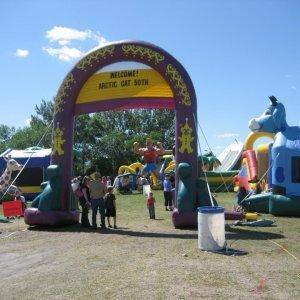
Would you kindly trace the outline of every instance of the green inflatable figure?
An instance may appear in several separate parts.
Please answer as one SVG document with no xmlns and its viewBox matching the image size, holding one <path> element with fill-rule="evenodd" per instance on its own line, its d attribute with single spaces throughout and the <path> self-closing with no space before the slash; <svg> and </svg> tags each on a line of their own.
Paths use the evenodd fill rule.
<svg viewBox="0 0 300 300">
<path fill-rule="evenodd" d="M 212 205 L 209 192 L 208 189 L 207 183 L 205 180 L 198 178 L 196 182 L 197 198 L 196 204 L 196 208 L 202 206 L 212 206 Z M 218 206 L 216 199 L 212 196 L 211 195 L 214 206 Z"/>
<path fill-rule="evenodd" d="M 192 168 L 190 164 L 186 163 L 180 163 L 178 166 L 179 183 L 178 187 L 177 204 L 178 210 L 181 212 L 190 212 L 194 210 L 194 203 L 190 200 L 194 198 L 193 197 L 192 174 Z"/>
<path fill-rule="evenodd" d="M 61 171 L 59 166 L 57 165 L 51 165 L 47 168 L 46 173 L 46 175 L 48 179 L 48 181 L 42 183 L 41 186 L 43 189 L 42 193 L 37 196 L 33 201 L 31 207 L 37 208 L 41 211 L 61 210 L 60 194 L 61 190 L 61 185 L 60 181 Z"/>
</svg>

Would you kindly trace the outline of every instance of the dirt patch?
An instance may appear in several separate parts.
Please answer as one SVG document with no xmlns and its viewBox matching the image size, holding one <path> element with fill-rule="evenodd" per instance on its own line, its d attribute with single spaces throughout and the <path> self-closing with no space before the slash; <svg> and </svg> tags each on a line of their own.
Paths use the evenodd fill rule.
<svg viewBox="0 0 300 300">
<path fill-rule="evenodd" d="M 149 220 L 145 204 L 145 199 L 141 196 L 118 196 L 118 219 L 119 229 L 106 231 L 83 229 L 79 226 L 42 230 L 25 230 L 27 225 L 15 223 L 1 224 L 2 237 L 19 229 L 19 231 L 7 238 L 0 238 L 0 281 L 1 299 L 23 298 L 28 299 L 66 299 L 103 298 L 126 299 L 222 299 L 226 298 L 241 299 L 260 297 L 270 299 L 295 299 L 299 297 L 299 263 L 287 253 L 269 241 L 273 239 L 299 258 L 299 219 L 285 218 L 276 218 L 277 227 L 256 229 L 227 227 L 228 242 L 235 248 L 249 252 L 247 256 L 228 256 L 199 251 L 197 247 L 197 230 L 175 230 L 171 225 L 169 212 L 163 211 L 162 192 L 155 192 L 157 200 L 156 209 L 157 215 L 161 220 Z M 230 197 L 224 195 L 224 204 L 231 207 Z M 219 202 L 222 195 L 218 195 Z"/>
</svg>

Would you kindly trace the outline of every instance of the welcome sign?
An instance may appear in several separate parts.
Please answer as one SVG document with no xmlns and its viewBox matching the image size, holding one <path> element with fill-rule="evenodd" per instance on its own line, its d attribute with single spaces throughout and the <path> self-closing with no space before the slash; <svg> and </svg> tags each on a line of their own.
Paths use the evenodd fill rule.
<svg viewBox="0 0 300 300">
<path fill-rule="evenodd" d="M 117 63 L 106 67 L 97 72 L 86 81 L 77 98 L 76 104 L 82 104 L 97 101 L 116 99 L 141 98 L 141 97 L 166 98 L 172 98 L 173 94 L 172 91 L 167 83 L 157 71 L 143 64 L 135 63 L 130 64 L 128 63 Z"/>
</svg>

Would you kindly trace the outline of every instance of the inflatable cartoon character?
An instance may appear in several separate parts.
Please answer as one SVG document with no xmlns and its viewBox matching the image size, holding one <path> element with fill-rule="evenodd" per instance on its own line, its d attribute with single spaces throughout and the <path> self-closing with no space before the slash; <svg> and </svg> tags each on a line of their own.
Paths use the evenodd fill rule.
<svg viewBox="0 0 300 300">
<path fill-rule="evenodd" d="M 42 211 L 56 210 L 60 210 L 60 205 L 59 196 L 61 188 L 59 179 L 60 179 L 61 174 L 61 170 L 59 166 L 55 165 L 51 165 L 47 168 L 46 173 L 48 180 L 42 184 L 43 191 L 33 200 L 31 207 L 36 208 L 37 208 Z"/>
<path fill-rule="evenodd" d="M 3 157 L 7 163 L 7 166 L 0 178 L 0 194 L 4 194 L 6 193 L 13 197 L 14 197 L 20 192 L 19 188 L 13 185 L 11 185 L 12 179 L 12 175 L 13 171 L 18 171 L 22 169 L 23 165 L 19 164 L 16 160 L 12 159 L 11 156 L 7 156 L 9 157 Z"/>
<path fill-rule="evenodd" d="M 271 160 L 270 164 L 271 168 L 270 181 L 272 193 L 277 196 L 270 197 L 269 209 L 270 213 L 278 215 L 300 215 L 300 131 L 300 127 L 296 126 L 289 126 L 286 121 L 286 114 L 284 105 L 277 100 L 274 96 L 269 96 L 271 104 L 261 116 L 250 120 L 249 127 L 253 132 L 261 132 L 276 133 L 274 142 L 271 148 Z"/>
<path fill-rule="evenodd" d="M 262 131 L 276 134 L 274 143 L 271 150 L 271 160 L 273 161 L 272 170 L 272 183 L 273 193 L 291 196 L 291 195 L 300 196 L 300 178 L 299 174 L 300 156 L 300 127 L 296 126 L 289 126 L 286 121 L 286 114 L 284 105 L 277 100 L 274 96 L 270 96 L 271 104 L 263 114 L 262 116 L 250 120 L 249 128 L 255 132 Z"/>
<path fill-rule="evenodd" d="M 158 142 L 156 147 L 155 147 L 151 138 L 147 138 L 146 141 L 146 146 L 145 148 L 141 148 L 140 149 L 138 141 L 133 144 L 134 149 L 134 153 L 141 155 L 143 155 L 145 161 L 145 165 L 143 169 L 142 170 L 142 175 L 150 173 L 154 173 L 154 174 L 158 179 L 159 173 L 157 167 L 157 159 L 159 155 L 163 155 L 165 153 L 165 149 L 163 147 L 161 142 Z"/>
</svg>

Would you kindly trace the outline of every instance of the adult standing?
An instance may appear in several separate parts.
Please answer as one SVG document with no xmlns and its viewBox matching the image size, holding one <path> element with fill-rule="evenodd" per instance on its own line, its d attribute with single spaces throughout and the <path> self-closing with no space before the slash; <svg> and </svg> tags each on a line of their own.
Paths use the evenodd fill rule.
<svg viewBox="0 0 300 300">
<path fill-rule="evenodd" d="M 90 192 L 92 211 L 92 224 L 93 228 L 97 229 L 96 217 L 97 219 L 97 214 L 98 208 L 100 213 L 101 221 L 101 228 L 104 229 L 106 228 L 105 223 L 105 205 L 104 196 L 106 192 L 106 186 L 100 181 L 101 179 L 101 174 L 97 172 L 95 174 L 95 180 L 92 181 L 90 185 Z"/>
<path fill-rule="evenodd" d="M 172 211 L 172 188 L 173 190 L 172 184 L 170 180 L 170 175 L 168 174 L 166 174 L 163 183 L 164 192 L 165 206 L 165 210 L 168 211 L 168 210 Z"/>
<path fill-rule="evenodd" d="M 91 227 L 88 216 L 89 209 L 91 205 L 90 200 L 90 193 L 89 189 L 90 181 L 89 177 L 85 176 L 86 177 L 83 177 L 79 184 L 79 203 L 82 209 L 81 220 L 81 225 L 84 227 Z"/>
</svg>

